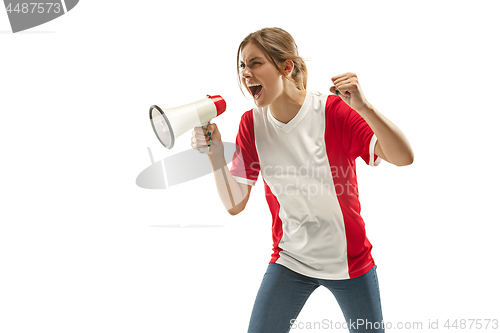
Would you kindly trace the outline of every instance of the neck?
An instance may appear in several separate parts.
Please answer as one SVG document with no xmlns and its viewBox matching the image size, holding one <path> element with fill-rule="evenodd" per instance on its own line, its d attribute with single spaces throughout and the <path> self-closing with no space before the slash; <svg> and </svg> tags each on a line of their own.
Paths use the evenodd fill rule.
<svg viewBox="0 0 500 333">
<path fill-rule="evenodd" d="M 270 111 L 274 118 L 283 123 L 287 123 L 294 118 L 302 106 L 304 102 L 306 94 L 306 91 L 297 89 L 294 84 L 285 79 L 288 82 L 285 82 L 283 92 L 277 99 L 272 102 L 269 106 Z"/>
</svg>

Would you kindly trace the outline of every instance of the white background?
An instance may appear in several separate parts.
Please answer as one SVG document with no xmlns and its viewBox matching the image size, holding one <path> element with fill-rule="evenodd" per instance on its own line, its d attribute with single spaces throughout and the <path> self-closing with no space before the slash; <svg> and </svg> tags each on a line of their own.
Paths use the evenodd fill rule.
<svg viewBox="0 0 500 333">
<path fill-rule="evenodd" d="M 242 113 L 253 107 L 253 101 L 241 94 L 236 82 L 236 50 L 244 36 L 263 27 L 279 26 L 293 35 L 309 69 L 308 89 L 328 92 L 332 76 L 350 71 L 357 74 L 367 99 L 405 133 L 416 157 L 412 166 L 397 167 L 384 161 L 375 169 L 357 160 L 362 213 L 378 270 L 385 322 L 422 322 L 426 332 L 429 320 L 438 321 L 441 328 L 447 319 L 499 319 L 498 300 L 498 159 L 499 24 L 497 1 L 244 1 L 83 1 L 66 15 L 22 33 L 12 34 L 6 12 L 0 10 L 0 127 L 1 150 L 0 299 L 0 332 L 246 332 L 253 303 L 272 252 L 271 220 L 260 177 L 244 212 L 232 217 L 223 209 L 211 174 L 165 190 L 145 190 L 135 185 L 136 176 L 151 163 L 146 147 L 151 147 L 155 161 L 189 149 L 190 131 L 179 138 L 173 150 L 165 150 L 154 136 L 147 114 L 150 104 L 172 107 L 200 100 L 207 94 L 224 96 L 228 110 L 216 120 L 224 141 L 234 142 Z M 298 322 L 344 321 L 335 299 L 325 287 L 314 291 L 298 317 Z M 334 329 L 296 330 L 306 332 L 348 332 Z"/>
</svg>

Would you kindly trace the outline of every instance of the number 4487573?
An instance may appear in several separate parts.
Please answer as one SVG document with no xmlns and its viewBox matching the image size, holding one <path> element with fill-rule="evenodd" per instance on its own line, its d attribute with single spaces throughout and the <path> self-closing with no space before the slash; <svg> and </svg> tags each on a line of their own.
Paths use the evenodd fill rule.
<svg viewBox="0 0 500 333">
<path fill-rule="evenodd" d="M 60 3 L 17 3 L 13 8 L 12 3 L 9 3 L 6 8 L 7 12 L 10 13 L 14 12 L 27 14 L 28 13 L 40 13 L 38 14 L 46 13 L 50 13 L 51 11 L 56 14 L 61 12 L 61 7 Z"/>
<path fill-rule="evenodd" d="M 473 329 L 471 328 L 480 329 L 489 329 L 487 328 L 497 329 L 499 328 L 498 319 L 456 319 L 452 322 L 449 318 L 444 325 L 447 329 Z"/>
</svg>

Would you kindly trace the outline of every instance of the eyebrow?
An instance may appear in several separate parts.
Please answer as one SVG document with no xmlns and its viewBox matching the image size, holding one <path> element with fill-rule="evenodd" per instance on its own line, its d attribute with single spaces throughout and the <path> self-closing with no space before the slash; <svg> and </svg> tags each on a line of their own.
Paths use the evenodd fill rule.
<svg viewBox="0 0 500 333">
<path fill-rule="evenodd" d="M 261 60 L 264 58 L 258 57 L 254 57 L 250 58 L 248 62 L 251 62 L 255 60 Z M 240 60 L 240 63 L 244 63 L 243 60 Z"/>
</svg>

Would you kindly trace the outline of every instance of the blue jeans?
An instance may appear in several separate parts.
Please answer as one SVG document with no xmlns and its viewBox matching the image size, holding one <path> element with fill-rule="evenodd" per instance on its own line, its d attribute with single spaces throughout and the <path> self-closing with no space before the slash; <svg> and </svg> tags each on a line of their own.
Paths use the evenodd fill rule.
<svg viewBox="0 0 500 333">
<path fill-rule="evenodd" d="M 282 265 L 270 262 L 258 292 L 252 312 L 249 326 L 248 333 L 284 333 L 289 332 L 291 328 L 306 328 L 308 324 L 315 328 L 334 328 L 342 322 L 333 318 L 323 318 L 315 322 L 323 326 L 314 326 L 314 322 L 309 323 L 294 321 L 297 317 L 311 293 L 321 285 L 325 286 L 335 297 L 343 313 L 345 320 L 342 327 L 348 327 L 350 332 L 384 332 L 379 288 L 375 265 L 372 269 L 363 275 L 356 278 L 343 280 L 328 280 L 308 277 L 293 271 Z"/>
</svg>

